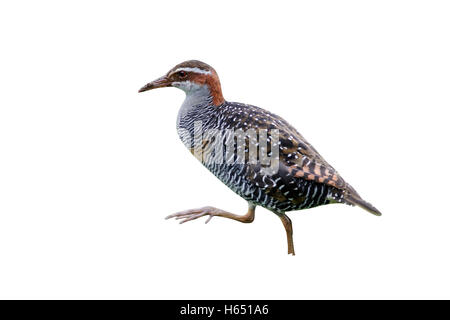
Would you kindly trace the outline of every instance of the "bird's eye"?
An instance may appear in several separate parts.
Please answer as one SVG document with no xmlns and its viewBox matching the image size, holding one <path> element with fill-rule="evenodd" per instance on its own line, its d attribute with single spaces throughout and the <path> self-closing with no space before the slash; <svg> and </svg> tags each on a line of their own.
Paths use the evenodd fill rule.
<svg viewBox="0 0 450 320">
<path fill-rule="evenodd" d="M 180 71 L 177 73 L 180 78 L 185 78 L 187 75 L 188 74 L 184 71 Z"/>
</svg>

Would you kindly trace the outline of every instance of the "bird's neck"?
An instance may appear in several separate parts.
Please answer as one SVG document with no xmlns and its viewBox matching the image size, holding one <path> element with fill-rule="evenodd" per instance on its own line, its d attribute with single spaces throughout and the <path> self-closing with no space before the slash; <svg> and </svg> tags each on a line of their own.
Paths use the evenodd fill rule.
<svg viewBox="0 0 450 320">
<path fill-rule="evenodd" d="M 213 104 L 213 98 L 210 90 L 207 85 L 199 85 L 197 86 L 193 86 L 187 90 L 185 90 L 186 96 L 184 101 L 178 113 L 177 126 L 180 122 L 184 117 L 186 117 L 189 112 L 200 106 L 204 106 Z"/>
<path fill-rule="evenodd" d="M 197 85 L 193 84 L 190 89 L 185 91 L 186 95 L 186 97 L 183 103 L 183 106 L 193 106 L 195 105 L 211 103 L 213 99 L 213 97 L 211 93 L 211 91 L 208 85 Z"/>
</svg>

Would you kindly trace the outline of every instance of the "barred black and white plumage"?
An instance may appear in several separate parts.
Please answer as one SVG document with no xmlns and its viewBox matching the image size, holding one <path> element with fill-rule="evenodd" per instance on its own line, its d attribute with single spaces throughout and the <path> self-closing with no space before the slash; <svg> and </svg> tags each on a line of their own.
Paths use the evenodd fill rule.
<svg viewBox="0 0 450 320">
<path fill-rule="evenodd" d="M 219 79 L 215 70 L 210 66 L 200 61 L 190 60 L 177 65 L 164 76 L 144 86 L 140 92 L 156 88 L 174 86 L 186 92 L 186 98 L 178 112 L 177 127 L 180 137 L 193 154 L 199 157 L 205 167 L 236 193 L 249 202 L 248 214 L 240 216 L 216 208 L 210 207 L 188 210 L 171 215 L 167 218 L 182 219 L 181 223 L 193 220 L 203 216 L 209 216 L 207 222 L 214 216 L 220 216 L 243 222 L 253 222 L 255 207 L 259 205 L 272 211 L 279 216 L 287 232 L 288 244 L 288 253 L 294 254 L 291 221 L 284 212 L 311 208 L 332 203 L 341 203 L 358 206 L 376 215 L 382 215 L 377 209 L 362 199 L 354 189 L 323 158 L 303 137 L 300 133 L 281 117 L 255 106 L 227 101 L 223 98 Z M 251 151 L 255 145 L 264 154 L 267 150 L 267 157 L 276 151 L 277 166 L 275 171 L 267 171 L 266 164 L 259 158 L 251 158 Z M 237 131 L 255 133 L 248 136 L 243 145 L 237 143 L 233 153 L 229 153 L 230 142 L 233 146 Z M 277 132 L 276 139 L 274 134 L 261 135 L 273 131 Z M 218 154 L 223 161 L 217 161 Z"/>
<path fill-rule="evenodd" d="M 261 174 L 260 165 L 252 165 L 248 163 L 240 164 L 230 164 L 226 163 L 218 164 L 206 162 L 202 163 L 218 178 L 235 192 L 245 199 L 273 211 L 284 212 L 309 208 L 334 202 L 343 202 L 344 191 L 333 186 L 295 176 L 292 171 L 287 170 L 289 166 L 294 164 L 296 159 L 302 157 L 301 150 L 308 150 L 308 145 L 303 143 L 301 147 L 299 146 L 297 151 L 288 153 L 280 152 L 280 170 L 272 175 Z M 250 129 L 268 129 L 275 125 L 283 130 L 280 133 L 281 137 L 286 137 L 287 132 L 281 128 L 293 128 L 282 119 L 264 110 L 254 106 L 231 102 L 225 102 L 219 106 L 207 105 L 195 105 L 185 114 L 181 116 L 177 125 L 182 141 L 191 141 L 190 150 L 194 149 L 194 123 L 201 123 L 201 135 L 204 139 L 210 129 L 217 129 L 222 132 L 221 136 L 226 139 L 225 130 L 236 130 L 241 129 L 245 132 Z M 280 149 L 285 150 L 288 139 L 281 139 Z M 268 144 L 270 144 L 270 134 Z M 311 159 L 303 158 L 308 161 Z"/>
</svg>

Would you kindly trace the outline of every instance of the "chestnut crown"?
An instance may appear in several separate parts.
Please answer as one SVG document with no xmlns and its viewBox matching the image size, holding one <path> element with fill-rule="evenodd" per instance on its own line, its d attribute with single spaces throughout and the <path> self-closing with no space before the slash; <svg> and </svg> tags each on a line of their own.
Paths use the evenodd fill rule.
<svg viewBox="0 0 450 320">
<path fill-rule="evenodd" d="M 219 106 L 225 101 L 222 94 L 219 77 L 213 67 L 203 62 L 196 60 L 190 60 L 181 63 L 172 68 L 167 74 L 149 83 L 140 89 L 139 92 L 142 92 L 163 87 L 176 87 L 186 92 L 186 95 L 194 94 L 201 91 L 210 96 L 212 102 L 215 106 Z"/>
</svg>

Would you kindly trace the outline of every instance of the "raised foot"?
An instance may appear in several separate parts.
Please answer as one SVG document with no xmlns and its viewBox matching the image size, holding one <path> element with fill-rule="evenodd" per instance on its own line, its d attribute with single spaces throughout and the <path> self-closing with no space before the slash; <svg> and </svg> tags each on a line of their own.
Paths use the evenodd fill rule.
<svg viewBox="0 0 450 320">
<path fill-rule="evenodd" d="M 182 220 L 180 224 L 197 219 L 204 216 L 209 216 L 205 223 L 207 223 L 215 216 L 222 212 L 222 210 L 209 206 L 205 206 L 205 207 L 194 209 L 187 210 L 175 213 L 168 216 L 165 219 L 175 218 L 177 220 Z"/>
</svg>

